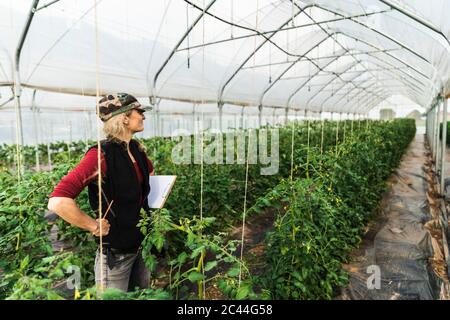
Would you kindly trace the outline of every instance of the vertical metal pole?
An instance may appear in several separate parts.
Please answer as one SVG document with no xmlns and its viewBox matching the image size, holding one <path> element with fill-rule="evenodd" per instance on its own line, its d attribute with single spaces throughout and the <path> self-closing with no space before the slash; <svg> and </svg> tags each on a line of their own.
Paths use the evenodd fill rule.
<svg viewBox="0 0 450 320">
<path fill-rule="evenodd" d="M 447 147 L 446 149 L 447 137 L 447 115 L 448 101 L 445 97 L 443 103 L 443 119 L 442 140 L 442 145 L 441 166 L 441 180 L 440 184 L 441 190 L 441 195 L 444 196 L 445 189 L 446 163 L 446 153 Z"/>
<path fill-rule="evenodd" d="M 430 145 L 431 151 L 433 150 L 434 146 L 433 147 L 434 139 L 434 106 L 433 107 L 430 112 L 430 135 L 429 140 L 430 138 Z"/>
<path fill-rule="evenodd" d="M 52 159 L 51 154 L 52 156 L 52 150 L 50 146 L 51 143 L 53 143 L 53 120 L 50 124 L 50 134 L 48 140 L 49 141 L 47 145 L 48 157 L 48 164 L 51 170 L 52 166 Z"/>
<path fill-rule="evenodd" d="M 261 128 L 262 124 L 262 111 L 263 107 L 261 104 L 258 108 L 258 127 Z"/>
<path fill-rule="evenodd" d="M 244 129 L 244 108 L 246 107 L 242 106 L 241 113 L 240 125 L 240 129 Z"/>
<path fill-rule="evenodd" d="M 88 147 L 88 122 L 89 120 L 87 112 L 84 113 L 85 118 L 84 131 L 84 142 L 87 149 Z"/>
<path fill-rule="evenodd" d="M 276 108 L 273 108 L 272 121 L 272 127 L 275 127 L 276 123 L 276 118 L 275 114 L 276 112 Z"/>
<path fill-rule="evenodd" d="M 220 102 L 218 104 L 219 117 L 218 122 L 219 120 L 219 131 L 222 132 L 223 132 L 223 124 L 222 126 L 223 120 L 223 104 L 224 103 Z"/>
<path fill-rule="evenodd" d="M 435 168 L 437 171 L 437 162 L 438 144 L 438 138 L 439 128 L 438 117 L 439 109 L 439 105 L 438 103 L 435 107 L 435 116 L 434 135 L 434 148 L 433 159 L 435 164 Z"/>
<path fill-rule="evenodd" d="M 321 130 L 321 142 L 320 146 L 321 154 L 323 154 L 323 150 L 324 134 L 324 124 L 325 126 L 324 119 L 322 117 L 322 111 L 320 111 Z"/>
<path fill-rule="evenodd" d="M 87 128 L 88 132 L 87 136 L 87 140 L 92 140 L 92 118 L 91 113 L 89 110 L 87 114 L 88 120 L 88 126 Z"/>
<path fill-rule="evenodd" d="M 436 149 L 436 158 L 435 160 L 436 172 L 440 174 L 441 166 L 440 162 L 441 158 L 441 153 L 442 151 L 440 138 L 441 132 L 441 126 L 440 128 L 441 122 L 441 102 L 438 102 L 437 109 L 437 122 Z"/>
<path fill-rule="evenodd" d="M 431 138 L 432 144 L 431 142 L 432 148 L 432 158 L 433 160 L 433 156 L 435 149 L 435 115 L 435 106 L 433 106 L 432 119 L 431 118 L 432 132 Z"/>
<path fill-rule="evenodd" d="M 30 8 L 28 17 L 23 30 L 17 47 L 15 52 L 14 67 L 14 96 L 15 100 L 16 126 L 16 148 L 17 152 L 18 178 L 19 183 L 24 169 L 22 161 L 22 147 L 24 143 L 23 136 L 23 129 L 21 109 L 20 100 L 22 88 L 21 89 L 20 72 L 20 62 L 21 52 L 33 18 L 37 7 L 40 0 L 34 0 Z"/>
<path fill-rule="evenodd" d="M 161 129 L 162 125 L 160 117 L 159 102 L 158 103 L 157 101 L 155 110 L 156 114 L 156 134 L 157 136 L 161 136 Z"/>
<path fill-rule="evenodd" d="M 432 144 L 433 130 L 432 126 L 433 112 L 431 108 L 428 113 L 428 125 L 429 129 L 428 136 L 428 142 L 431 150 Z"/>
<path fill-rule="evenodd" d="M 191 126 L 190 130 L 191 128 L 191 133 L 194 134 L 196 133 L 196 126 L 195 122 L 196 110 L 196 105 L 197 104 L 193 103 L 192 116 Z"/>
<path fill-rule="evenodd" d="M 36 171 L 40 171 L 40 166 L 39 147 L 39 138 L 38 131 L 37 110 L 35 102 L 36 90 L 33 90 L 32 101 L 31 105 L 32 103 L 33 123 L 35 139 L 35 153 Z"/>
<path fill-rule="evenodd" d="M 51 158 L 51 153 L 50 142 L 47 142 L 47 147 L 48 163 L 48 164 L 50 170 L 52 165 Z"/>
<path fill-rule="evenodd" d="M 286 108 L 285 111 L 285 119 L 284 123 L 286 126 L 288 122 L 288 118 L 289 108 Z"/>
</svg>

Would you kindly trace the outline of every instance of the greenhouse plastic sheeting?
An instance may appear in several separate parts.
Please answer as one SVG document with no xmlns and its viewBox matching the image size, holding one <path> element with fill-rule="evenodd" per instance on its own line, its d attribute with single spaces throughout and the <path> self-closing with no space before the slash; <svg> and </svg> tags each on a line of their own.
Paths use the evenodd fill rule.
<svg viewBox="0 0 450 320">
<path fill-rule="evenodd" d="M 366 114 L 370 109 L 394 94 L 403 94 L 419 105 L 428 108 L 439 93 L 450 94 L 450 34 L 449 5 L 447 0 L 422 1 L 418 0 L 317 0 L 313 1 L 261 0 L 181 0 L 149 1 L 89 0 L 48 2 L 40 1 L 24 43 L 20 64 L 20 80 L 24 87 L 83 95 L 95 95 L 97 91 L 97 72 L 100 92 L 123 91 L 142 97 L 150 97 L 200 103 L 225 103 L 243 106 L 267 106 L 316 111 L 327 111 Z M 0 0 L 0 86 L 12 85 L 15 79 L 13 62 L 16 50 L 32 1 L 16 1 Z M 8 99 L 10 95 L 2 95 L 0 105 Z M 72 103 L 65 99 L 58 107 Z"/>
<path fill-rule="evenodd" d="M 430 234 L 422 227 L 429 219 L 426 195 L 427 185 L 425 173 L 422 169 L 425 157 L 425 150 L 423 144 L 423 135 L 417 135 L 403 159 L 400 167 L 390 180 L 391 188 L 382 200 L 382 214 L 370 225 L 361 247 L 352 254 L 352 262 L 346 268 L 350 275 L 350 285 L 345 289 L 342 297 L 346 299 L 356 299 L 419 300 L 438 299 L 440 292 L 440 281 L 429 266 L 428 261 L 433 255 L 433 251 Z M 375 275 L 374 267 L 378 267 L 381 275 L 380 289 L 375 288 L 376 283 L 371 276 Z"/>
</svg>

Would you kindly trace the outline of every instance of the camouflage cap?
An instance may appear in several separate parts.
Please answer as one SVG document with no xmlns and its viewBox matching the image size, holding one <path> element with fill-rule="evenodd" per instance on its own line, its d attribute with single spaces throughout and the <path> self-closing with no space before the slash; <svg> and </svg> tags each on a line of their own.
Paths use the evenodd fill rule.
<svg viewBox="0 0 450 320">
<path fill-rule="evenodd" d="M 115 94 L 109 94 L 105 95 L 100 99 L 99 104 L 99 115 L 100 119 L 104 122 L 108 120 L 116 115 L 135 109 L 139 110 L 143 112 L 152 109 L 149 107 L 145 107 L 140 104 L 135 97 L 129 94 L 125 93 L 119 93 Z"/>
</svg>

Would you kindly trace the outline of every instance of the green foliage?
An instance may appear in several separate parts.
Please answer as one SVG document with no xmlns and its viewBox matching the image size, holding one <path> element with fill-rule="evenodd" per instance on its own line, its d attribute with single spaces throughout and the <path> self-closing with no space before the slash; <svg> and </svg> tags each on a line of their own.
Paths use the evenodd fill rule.
<svg viewBox="0 0 450 320">
<path fill-rule="evenodd" d="M 270 233 L 267 239 L 266 260 L 270 270 L 262 283 L 275 299 L 333 299 L 335 289 L 346 284 L 348 278 L 340 265 L 347 260 L 348 251 L 359 243 L 363 228 L 375 212 L 382 193 L 385 189 L 385 180 L 398 165 L 404 151 L 411 141 L 415 133 L 414 121 L 402 120 L 385 123 L 370 123 L 370 130 L 362 131 L 338 146 L 337 154 L 331 151 L 323 157 L 310 156 L 312 173 L 308 179 L 298 175 L 293 178 L 282 181 L 268 196 L 267 202 L 281 202 L 286 203 L 284 210 L 276 219 L 274 231 Z"/>
<path fill-rule="evenodd" d="M 0 298 L 21 299 L 155 299 L 203 297 L 203 285 L 216 283 L 226 297 L 235 299 L 274 298 L 314 299 L 331 298 L 335 288 L 345 283 L 346 277 L 340 266 L 350 249 L 358 244 L 362 226 L 366 223 L 375 210 L 386 179 L 399 162 L 401 155 L 414 134 L 413 123 L 406 121 L 384 122 L 354 122 L 307 121 L 293 123 L 279 130 L 280 163 L 278 175 L 261 176 L 260 170 L 265 165 L 253 164 L 249 166 L 247 205 L 247 215 L 257 214 L 267 207 L 279 213 L 275 223 L 275 230 L 267 237 L 267 275 L 261 279 L 252 276 L 245 264 L 241 264 L 237 256 L 237 241 L 227 239 L 229 227 L 241 221 L 243 208 L 246 166 L 242 164 L 203 165 L 203 207 L 200 209 L 201 185 L 201 166 L 195 163 L 177 165 L 172 162 L 172 150 L 177 141 L 165 137 L 141 140 L 154 164 L 156 174 L 174 174 L 179 177 L 164 209 L 142 214 L 142 219 L 138 226 L 144 234 L 143 257 L 148 268 L 155 270 L 162 259 L 167 259 L 170 276 L 168 291 L 151 289 L 129 293 L 108 290 L 101 296 L 95 291 L 92 271 L 96 245 L 91 234 L 57 220 L 59 236 L 70 240 L 73 247 L 70 252 L 53 252 L 48 236 L 51 226 L 43 218 L 50 193 L 56 184 L 80 159 L 91 143 L 60 143 L 38 146 L 40 163 L 47 166 L 49 150 L 53 167 L 51 171 L 34 172 L 36 147 L 24 147 L 24 157 L 27 169 L 22 181 L 18 185 L 15 174 L 15 146 L 0 146 L 0 271 Z M 68 265 L 78 265 L 82 273 L 81 290 L 69 293 L 58 291 L 57 285 L 65 280 Z M 92 215 L 85 190 L 77 199 L 77 203 L 84 212 Z M 258 295 L 254 290 L 255 284 L 263 287 Z M 203 219 L 198 218 L 201 210 Z"/>
</svg>

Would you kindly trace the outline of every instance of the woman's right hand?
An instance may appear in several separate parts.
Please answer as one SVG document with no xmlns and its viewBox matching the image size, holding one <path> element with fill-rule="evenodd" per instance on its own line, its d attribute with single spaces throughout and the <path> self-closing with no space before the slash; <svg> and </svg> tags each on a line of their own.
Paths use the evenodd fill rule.
<svg viewBox="0 0 450 320">
<path fill-rule="evenodd" d="M 102 236 L 104 236 L 108 235 L 110 227 L 108 220 L 104 219 L 101 220 L 102 226 Z M 96 227 L 94 231 L 92 231 L 93 235 L 99 237 L 100 235 L 100 219 L 96 219 Z"/>
</svg>

